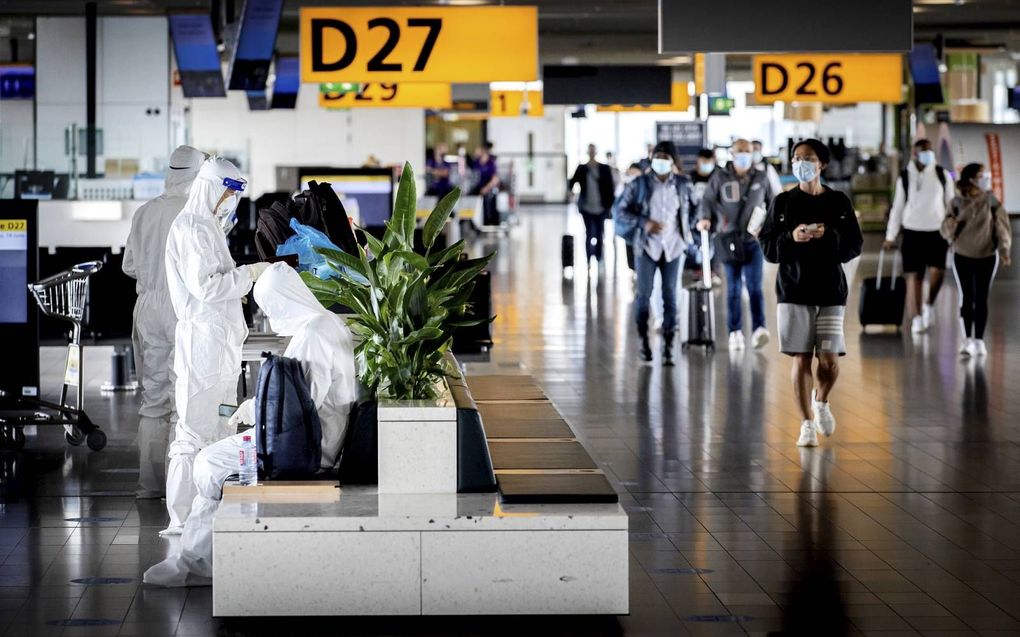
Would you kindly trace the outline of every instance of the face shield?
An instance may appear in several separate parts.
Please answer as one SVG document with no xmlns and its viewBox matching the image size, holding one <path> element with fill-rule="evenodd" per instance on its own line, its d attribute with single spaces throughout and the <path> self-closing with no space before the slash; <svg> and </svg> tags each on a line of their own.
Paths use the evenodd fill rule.
<svg viewBox="0 0 1020 637">
<path fill-rule="evenodd" d="M 246 183 L 244 179 L 223 178 L 222 185 L 226 188 L 223 194 L 213 213 L 217 223 L 225 235 L 230 233 L 237 222 L 237 208 L 240 202 L 241 194 L 246 187 Z"/>
</svg>

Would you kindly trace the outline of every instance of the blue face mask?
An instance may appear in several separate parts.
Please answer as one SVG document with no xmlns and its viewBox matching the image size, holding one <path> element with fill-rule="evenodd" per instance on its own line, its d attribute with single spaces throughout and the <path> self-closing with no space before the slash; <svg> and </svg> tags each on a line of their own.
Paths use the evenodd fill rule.
<svg viewBox="0 0 1020 637">
<path fill-rule="evenodd" d="M 659 175 L 667 175 L 672 171 L 673 163 L 670 159 L 660 158 L 653 158 L 651 161 L 651 167 L 654 172 Z"/>
<path fill-rule="evenodd" d="M 792 171 L 798 182 L 806 184 L 815 180 L 817 174 L 815 163 L 801 160 L 795 160 L 792 165 Z"/>
<path fill-rule="evenodd" d="M 734 166 L 739 170 L 749 170 L 753 163 L 753 156 L 751 153 L 743 152 L 739 152 L 734 155 L 733 162 Z"/>
<path fill-rule="evenodd" d="M 927 166 L 932 165 L 935 161 L 935 152 L 931 150 L 926 150 L 918 152 L 918 160 L 922 165 Z"/>
<path fill-rule="evenodd" d="M 703 176 L 710 175 L 714 171 L 715 167 L 715 162 L 700 162 L 697 167 L 699 174 Z"/>
</svg>

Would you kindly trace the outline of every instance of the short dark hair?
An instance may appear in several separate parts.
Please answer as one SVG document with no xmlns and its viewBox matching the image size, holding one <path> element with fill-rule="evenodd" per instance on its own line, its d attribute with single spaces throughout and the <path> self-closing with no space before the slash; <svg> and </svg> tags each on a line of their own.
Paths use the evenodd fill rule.
<svg viewBox="0 0 1020 637">
<path fill-rule="evenodd" d="M 700 149 L 697 154 L 697 157 L 701 158 L 710 159 L 715 159 L 715 154 L 714 150 L 707 148 Z"/>
<path fill-rule="evenodd" d="M 929 139 L 924 138 L 920 138 L 915 141 L 913 145 L 914 148 L 918 148 L 925 145 L 932 146 L 932 144 Z"/>
<path fill-rule="evenodd" d="M 762 141 L 758 139 L 751 140 L 751 142 L 752 145 L 756 144 L 760 146 L 763 146 L 763 142 Z"/>
<path fill-rule="evenodd" d="M 661 141 L 656 144 L 653 149 L 652 154 L 662 153 L 667 154 L 672 158 L 674 164 L 679 164 L 675 146 L 672 141 L 664 140 L 666 141 Z"/>
<path fill-rule="evenodd" d="M 791 158 L 799 146 L 808 146 L 813 150 L 823 164 L 829 164 L 831 156 L 828 147 L 822 142 L 816 139 L 806 139 L 797 142 L 791 150 Z"/>
<path fill-rule="evenodd" d="M 980 173 L 983 166 L 983 164 L 977 163 L 970 163 L 963 168 L 960 173 L 960 176 L 956 184 L 959 190 L 964 191 L 971 187 L 976 185 L 975 180 Z"/>
</svg>

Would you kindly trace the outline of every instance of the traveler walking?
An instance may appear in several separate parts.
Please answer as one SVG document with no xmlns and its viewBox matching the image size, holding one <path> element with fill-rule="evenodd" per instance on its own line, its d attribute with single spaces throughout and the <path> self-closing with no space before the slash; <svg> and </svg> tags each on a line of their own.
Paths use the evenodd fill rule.
<svg viewBox="0 0 1020 637">
<path fill-rule="evenodd" d="M 572 190 L 576 184 L 580 187 L 577 206 L 585 225 L 586 239 L 586 257 L 589 262 L 593 257 L 598 263 L 602 263 L 604 226 L 614 200 L 614 186 L 612 173 L 609 165 L 596 161 L 596 147 L 590 143 L 587 148 L 588 162 L 578 165 L 568 184 L 568 190 Z"/>
<path fill-rule="evenodd" d="M 763 261 L 762 251 L 756 239 L 747 230 L 749 222 L 756 209 L 765 210 L 770 186 L 765 173 L 755 169 L 750 141 L 739 139 L 733 143 L 733 160 L 724 168 L 717 169 L 710 178 L 699 206 L 697 230 L 715 230 L 715 255 L 723 264 L 727 279 L 727 317 L 730 350 L 739 350 L 745 347 L 742 316 L 742 294 L 745 287 L 749 297 L 752 322 L 752 345 L 758 350 L 769 341 L 770 335 L 765 325 L 764 299 L 762 291 Z"/>
<path fill-rule="evenodd" d="M 983 357 L 988 353 L 983 339 L 988 316 L 988 295 L 999 264 L 1009 266 L 1011 262 L 1011 228 L 1008 214 L 991 192 L 991 175 L 982 164 L 971 163 L 962 170 L 957 185 L 957 193 L 942 224 L 942 237 L 952 245 L 954 272 L 960 297 L 960 315 L 964 341 L 960 353 L 966 356 Z"/>
<path fill-rule="evenodd" d="M 948 248 L 948 244 L 939 231 L 955 194 L 953 185 L 941 166 L 937 166 L 935 153 L 929 140 L 919 138 L 913 146 L 913 159 L 901 173 L 897 181 L 884 244 L 884 249 L 893 249 L 898 236 L 902 234 L 903 267 L 907 285 L 908 310 L 911 317 L 911 329 L 914 334 L 925 333 L 935 321 L 933 307 L 943 283 Z M 927 271 L 929 287 L 927 298 L 922 306 L 923 281 Z"/>
<path fill-rule="evenodd" d="M 446 161 L 447 147 L 445 143 L 438 143 L 433 150 L 429 152 L 426 163 L 426 195 L 442 198 L 454 188 L 451 178 L 453 165 Z"/>
<path fill-rule="evenodd" d="M 779 176 L 773 165 L 766 160 L 763 151 L 763 143 L 759 140 L 752 140 L 752 158 L 756 169 L 765 173 L 767 177 L 770 187 L 768 199 L 768 204 L 771 205 L 772 200 L 783 190 Z"/>
<path fill-rule="evenodd" d="M 817 446 L 819 431 L 830 437 L 837 424 L 828 402 L 839 372 L 838 357 L 846 353 L 843 326 L 848 287 L 842 264 L 860 255 L 863 239 L 853 207 L 846 195 L 822 185 L 818 179 L 830 159 L 828 148 L 818 140 L 810 139 L 796 143 L 793 149 L 793 171 L 799 182 L 798 188 L 777 195 L 758 238 L 766 259 L 779 265 L 776 285 L 780 351 L 794 358 L 792 374 L 794 392 L 802 417 L 798 446 Z M 812 376 L 813 357 L 818 357 L 817 372 Z"/>
<path fill-rule="evenodd" d="M 677 282 L 684 243 L 681 231 L 683 217 L 689 213 L 692 190 L 689 177 L 679 172 L 675 148 L 672 142 L 664 141 L 657 144 L 653 149 L 650 172 L 640 175 L 630 182 L 614 205 L 617 232 L 634 245 L 637 279 L 635 305 L 635 316 L 641 344 L 640 357 L 645 363 L 653 360 L 648 331 L 648 321 L 656 271 L 660 272 L 663 307 L 663 365 L 673 365 L 673 345 L 677 321 Z"/>
</svg>

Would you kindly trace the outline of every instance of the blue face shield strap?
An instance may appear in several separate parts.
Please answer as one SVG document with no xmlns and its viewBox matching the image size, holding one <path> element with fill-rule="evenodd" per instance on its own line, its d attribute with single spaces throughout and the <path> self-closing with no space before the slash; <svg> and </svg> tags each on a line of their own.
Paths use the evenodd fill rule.
<svg viewBox="0 0 1020 637">
<path fill-rule="evenodd" d="M 223 178 L 223 186 L 230 189 L 234 190 L 238 192 L 243 192 L 247 183 L 243 180 L 237 180 L 230 178 Z"/>
</svg>

